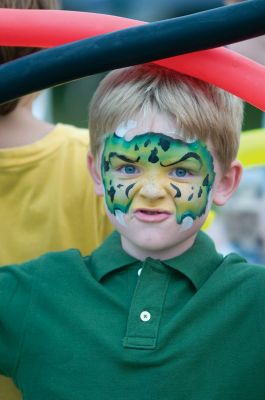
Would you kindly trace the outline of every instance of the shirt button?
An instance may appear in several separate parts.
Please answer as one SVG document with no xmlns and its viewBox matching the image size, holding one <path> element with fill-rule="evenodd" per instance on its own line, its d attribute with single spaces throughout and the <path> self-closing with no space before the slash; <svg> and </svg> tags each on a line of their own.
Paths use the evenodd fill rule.
<svg viewBox="0 0 265 400">
<path fill-rule="evenodd" d="M 146 322 L 150 320 L 151 318 L 151 314 L 147 311 L 142 311 L 140 315 L 140 319 L 144 322 Z"/>
<path fill-rule="evenodd" d="M 138 269 L 138 273 L 137 271 L 138 275 L 139 276 L 140 276 L 142 271 L 142 268 Z"/>
</svg>

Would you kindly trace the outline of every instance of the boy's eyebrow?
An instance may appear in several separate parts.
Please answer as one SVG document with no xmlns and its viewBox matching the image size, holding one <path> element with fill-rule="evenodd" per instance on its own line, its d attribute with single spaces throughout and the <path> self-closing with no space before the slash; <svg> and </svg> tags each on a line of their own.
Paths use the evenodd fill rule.
<svg viewBox="0 0 265 400">
<path fill-rule="evenodd" d="M 183 161 L 185 161 L 192 158 L 199 161 L 201 167 L 202 165 L 202 160 L 199 154 L 198 154 L 194 152 L 188 152 L 182 157 L 180 159 L 169 164 L 163 164 L 161 161 L 160 164 L 161 166 L 166 167 L 175 165 Z"/>
<path fill-rule="evenodd" d="M 109 160 L 114 157 L 116 157 L 123 161 L 132 163 L 136 163 L 140 160 L 140 156 L 139 156 L 135 159 L 131 159 L 128 157 L 122 154 L 119 154 L 115 152 L 111 152 L 109 155 Z"/>
</svg>

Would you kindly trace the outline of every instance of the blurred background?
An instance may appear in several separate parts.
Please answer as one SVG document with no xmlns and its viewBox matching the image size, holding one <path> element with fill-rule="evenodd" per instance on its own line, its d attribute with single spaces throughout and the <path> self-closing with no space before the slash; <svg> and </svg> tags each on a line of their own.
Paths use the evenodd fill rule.
<svg viewBox="0 0 265 400">
<path fill-rule="evenodd" d="M 212 8 L 223 6 L 224 0 L 121 0 L 60 0 L 60 8 L 73 11 L 82 11 L 108 14 L 142 20 L 149 22 L 181 16 L 194 13 Z M 36 101 L 34 113 L 49 121 L 69 123 L 81 127 L 87 127 L 87 122 L 88 106 L 92 95 L 99 82 L 105 74 L 98 74 L 56 88 L 46 92 Z M 246 105 L 246 109 L 244 127 L 245 130 L 261 127 L 262 112 L 249 105 Z"/>
</svg>

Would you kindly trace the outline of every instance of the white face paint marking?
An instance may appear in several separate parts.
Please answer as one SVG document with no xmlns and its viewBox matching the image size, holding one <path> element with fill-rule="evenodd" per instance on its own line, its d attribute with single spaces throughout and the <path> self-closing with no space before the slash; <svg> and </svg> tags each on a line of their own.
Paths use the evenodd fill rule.
<svg viewBox="0 0 265 400">
<path fill-rule="evenodd" d="M 125 226 L 126 226 L 126 223 L 124 219 L 125 213 L 124 213 L 120 210 L 115 210 L 115 216 L 117 220 L 120 224 L 120 225 Z"/>
<path fill-rule="evenodd" d="M 181 224 L 181 231 L 185 231 L 191 228 L 194 222 L 194 220 L 189 216 L 188 216 L 184 218 Z"/>
<path fill-rule="evenodd" d="M 191 144 L 189 143 L 193 143 L 198 139 L 194 138 L 183 138 L 183 139 L 185 142 Z"/>
<path fill-rule="evenodd" d="M 177 131 L 173 132 L 175 134 L 175 138 L 178 139 L 179 139 L 186 143 L 190 144 L 196 142 L 198 139 L 195 137 L 189 137 L 191 138 L 185 137 L 184 133 L 180 132 L 182 131 L 175 132 Z"/>
<path fill-rule="evenodd" d="M 124 121 L 120 123 L 115 131 L 115 134 L 120 137 L 124 138 L 126 141 L 130 141 L 133 137 L 136 133 L 136 135 L 140 135 L 146 133 L 146 130 L 143 126 L 140 130 L 141 124 L 139 127 L 139 132 L 134 132 L 133 136 L 130 135 L 129 132 L 134 129 L 138 126 L 137 121 L 133 120 L 127 120 L 129 121 Z M 169 134 L 173 136 L 173 134 L 176 139 L 179 139 L 187 143 L 193 143 L 198 140 L 197 139 L 196 137 L 192 137 L 188 138 L 179 130 L 178 131 L 169 129 L 168 130 L 164 128 L 163 127 L 163 131 L 165 134 Z"/>
<path fill-rule="evenodd" d="M 120 124 L 118 126 L 115 132 L 117 136 L 122 137 L 124 137 L 127 133 L 129 131 L 137 126 L 137 122 L 133 120 L 127 120 L 129 121 L 124 121 Z"/>
</svg>

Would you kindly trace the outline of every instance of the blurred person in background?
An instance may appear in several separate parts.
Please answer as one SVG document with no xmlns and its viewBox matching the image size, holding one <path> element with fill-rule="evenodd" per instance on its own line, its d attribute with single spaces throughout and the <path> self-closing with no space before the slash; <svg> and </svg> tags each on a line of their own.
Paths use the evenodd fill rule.
<svg viewBox="0 0 265 400">
<path fill-rule="evenodd" d="M 103 202 L 94 193 L 92 180 L 87 170 L 86 158 L 89 145 L 88 130 L 78 128 L 60 123 L 54 125 L 50 123 L 37 118 L 32 112 L 32 105 L 38 94 L 31 94 L 19 99 L 0 105 L 0 218 L 1 222 L 0 239 L 1 244 L 0 265 L 22 262 L 31 259 L 49 251 L 62 250 L 71 247 L 76 247 L 84 254 L 88 254 L 99 245 L 112 228 L 103 210 Z M 0 8 L 49 9 L 57 8 L 57 1 L 47 0 L 0 0 Z M 40 49 L 12 47 L 0 47 L 0 64 L 13 60 L 35 52 Z M 16 400 L 22 398 L 12 383 L 4 377 L 0 377 L 0 400 Z"/>
<path fill-rule="evenodd" d="M 250 262 L 260 264 L 265 264 L 265 167 L 260 166 L 245 169 L 238 190 L 230 199 L 230 203 L 219 210 L 215 220 L 206 232 L 212 237 L 215 242 L 219 252 L 223 254 L 228 254 L 232 252 L 236 252 L 244 257 Z"/>
</svg>

